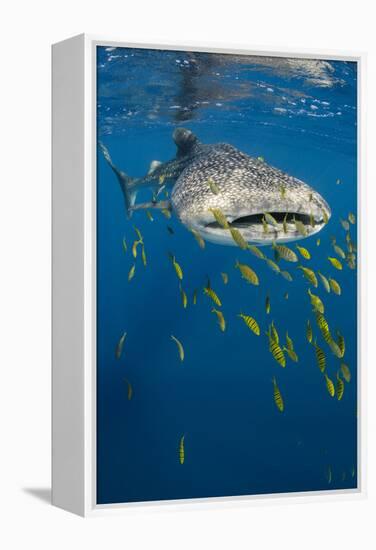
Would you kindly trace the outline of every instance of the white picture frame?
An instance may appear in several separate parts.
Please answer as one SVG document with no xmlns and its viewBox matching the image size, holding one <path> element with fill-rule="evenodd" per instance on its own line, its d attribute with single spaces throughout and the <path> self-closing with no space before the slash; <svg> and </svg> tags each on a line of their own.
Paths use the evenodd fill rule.
<svg viewBox="0 0 376 550">
<path fill-rule="evenodd" d="M 53 302 L 52 321 L 52 501 L 54 505 L 82 516 L 113 513 L 122 509 L 136 509 L 146 505 L 150 508 L 166 507 L 233 506 L 267 503 L 333 499 L 363 498 L 366 493 L 365 425 L 366 375 L 364 365 L 365 335 L 364 326 L 366 315 L 365 291 L 366 285 L 366 271 L 363 247 L 365 230 L 364 141 L 364 88 L 365 54 L 319 51 L 276 51 L 247 47 L 243 48 L 214 44 L 136 44 L 82 34 L 52 46 L 52 207 L 53 214 L 52 293 Z M 358 485 L 356 489 L 314 492 L 199 499 L 142 503 L 97 505 L 96 498 L 96 242 L 96 47 L 100 45 L 209 52 L 354 61 L 358 66 L 358 238 L 359 246 L 358 285 Z"/>
</svg>

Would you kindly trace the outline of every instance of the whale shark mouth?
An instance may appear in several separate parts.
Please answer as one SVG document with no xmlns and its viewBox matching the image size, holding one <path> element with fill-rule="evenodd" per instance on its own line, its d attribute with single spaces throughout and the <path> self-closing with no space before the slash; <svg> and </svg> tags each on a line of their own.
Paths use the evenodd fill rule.
<svg viewBox="0 0 376 550">
<path fill-rule="evenodd" d="M 265 220 L 265 212 L 259 212 L 237 216 L 226 215 L 229 224 L 229 228 L 237 229 L 248 244 L 268 245 L 274 242 L 284 243 L 303 239 L 312 235 L 318 232 L 324 227 L 331 215 L 330 209 L 325 209 L 314 212 L 314 214 L 294 211 L 273 211 L 267 212 L 275 219 L 274 223 Z M 215 220 L 206 220 L 202 223 L 197 223 L 196 228 L 201 234 L 203 238 L 214 243 L 232 246 L 237 246 L 230 231 L 222 226 Z M 296 223 L 300 221 L 301 227 Z M 327 219 L 324 218 L 325 214 Z"/>
<path fill-rule="evenodd" d="M 304 226 L 312 226 L 312 221 L 314 226 L 317 225 L 322 225 L 325 221 L 322 219 L 316 219 L 307 214 L 296 212 L 270 212 L 270 213 L 277 223 L 282 225 L 284 221 L 287 224 L 294 224 L 296 220 L 304 224 Z M 240 229 L 252 226 L 263 226 L 264 213 L 258 213 L 254 214 L 243 216 L 234 219 L 228 224 L 232 227 L 238 228 Z M 221 226 L 215 220 L 206 225 L 207 228 L 220 228 Z M 267 224 L 272 228 L 271 224 Z"/>
</svg>

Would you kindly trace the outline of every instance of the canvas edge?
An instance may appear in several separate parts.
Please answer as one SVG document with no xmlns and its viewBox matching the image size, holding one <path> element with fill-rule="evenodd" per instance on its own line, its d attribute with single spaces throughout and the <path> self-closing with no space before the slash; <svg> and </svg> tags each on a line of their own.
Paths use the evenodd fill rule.
<svg viewBox="0 0 376 550">
<path fill-rule="evenodd" d="M 316 50 L 304 50 L 297 51 L 285 48 L 279 51 L 271 48 L 212 43 L 133 43 L 86 34 L 79 36 L 84 38 L 85 48 L 85 114 L 84 118 L 85 130 L 84 164 L 85 168 L 84 235 L 85 250 L 84 257 L 84 380 L 84 431 L 85 435 L 84 472 L 84 505 L 80 515 L 91 517 L 146 509 L 151 511 L 196 509 L 201 508 L 232 507 L 268 504 L 291 504 L 301 502 L 330 502 L 334 500 L 362 499 L 366 497 L 366 444 L 365 440 L 366 418 L 366 377 L 364 360 L 366 347 L 366 306 L 364 296 L 367 284 L 364 260 L 366 225 L 365 134 L 365 76 L 366 52 L 348 52 Z M 357 489 L 311 492 L 189 499 L 185 500 L 97 505 L 96 500 L 96 50 L 97 46 L 109 46 L 214 52 L 244 55 L 269 55 L 285 57 L 309 58 L 352 61 L 357 63 L 358 71 L 358 236 L 359 247 L 358 278 L 358 456 L 358 485 Z"/>
<path fill-rule="evenodd" d="M 52 383 L 51 463 L 52 504 L 77 514 L 84 515 L 85 509 L 83 496 L 85 479 L 84 452 L 85 425 L 84 420 L 84 393 L 85 382 L 83 369 L 84 353 L 84 232 L 83 206 L 85 201 L 83 184 L 85 155 L 84 150 L 85 133 L 84 122 L 85 91 L 84 84 L 84 36 L 82 35 L 52 46 L 52 151 L 52 205 Z"/>
</svg>

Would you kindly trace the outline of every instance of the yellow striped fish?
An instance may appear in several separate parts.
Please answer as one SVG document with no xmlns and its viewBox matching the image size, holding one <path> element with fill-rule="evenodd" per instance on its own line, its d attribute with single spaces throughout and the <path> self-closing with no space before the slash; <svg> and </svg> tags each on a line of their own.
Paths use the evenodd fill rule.
<svg viewBox="0 0 376 550">
<path fill-rule="evenodd" d="M 341 288 L 339 284 L 335 279 L 329 278 L 329 284 L 331 289 L 335 294 L 340 295 L 341 295 Z"/>
<path fill-rule="evenodd" d="M 229 278 L 227 273 L 223 272 L 221 274 L 222 279 L 224 284 L 227 285 L 228 283 Z"/>
<path fill-rule="evenodd" d="M 265 258 L 266 264 L 267 262 L 268 267 L 277 273 L 280 273 L 280 267 L 272 260 L 268 258 Z"/>
<path fill-rule="evenodd" d="M 192 302 L 193 300 L 193 305 L 196 305 L 197 303 L 197 299 L 198 291 L 196 288 L 193 293 L 193 297 Z"/>
<path fill-rule="evenodd" d="M 253 254 L 260 259 L 265 259 L 265 256 L 263 252 L 255 245 L 248 245 L 248 250 Z"/>
<path fill-rule="evenodd" d="M 342 358 L 342 353 L 339 346 L 334 340 L 335 339 L 331 339 L 328 343 L 329 347 L 330 347 L 333 354 L 338 358 Z"/>
<path fill-rule="evenodd" d="M 171 213 L 169 209 L 165 208 L 163 209 L 161 209 L 161 213 L 168 219 L 172 218 L 171 217 Z"/>
<path fill-rule="evenodd" d="M 284 216 L 282 224 L 283 228 L 283 231 L 286 235 L 287 231 L 287 217 L 288 213 L 286 212 L 285 216 Z"/>
<path fill-rule="evenodd" d="M 136 240 L 133 242 L 132 249 L 132 254 L 135 259 L 137 256 L 137 248 L 141 243 L 142 245 L 142 240 Z"/>
<path fill-rule="evenodd" d="M 314 295 L 308 288 L 308 293 L 310 297 L 310 300 L 312 305 L 315 310 L 322 314 L 324 314 L 324 308 L 325 310 L 323 303 L 320 298 L 316 295 Z"/>
<path fill-rule="evenodd" d="M 258 284 L 259 286 L 259 280 L 257 274 L 246 264 L 239 263 L 239 261 L 236 261 L 235 268 L 238 268 L 242 276 L 247 282 L 257 286 Z"/>
<path fill-rule="evenodd" d="M 309 268 L 300 265 L 296 267 L 298 268 L 296 269 L 301 269 L 305 278 L 316 288 L 317 288 L 318 284 L 317 278 L 313 270 Z"/>
<path fill-rule="evenodd" d="M 340 369 L 344 379 L 348 384 L 351 380 L 351 373 L 349 367 L 345 363 L 341 363 Z"/>
<path fill-rule="evenodd" d="M 200 233 L 196 230 L 192 228 L 190 230 L 194 237 L 195 237 L 196 241 L 201 249 L 204 249 L 205 247 L 205 242 Z"/>
<path fill-rule="evenodd" d="M 349 222 L 346 220 L 344 220 L 340 218 L 340 222 L 342 226 L 345 231 L 349 231 L 350 227 Z"/>
<path fill-rule="evenodd" d="M 125 378 L 124 377 L 124 381 L 127 385 L 127 396 L 128 400 L 131 400 L 133 395 L 133 390 L 132 386 L 129 381 Z"/>
<path fill-rule="evenodd" d="M 178 350 L 179 356 L 182 363 L 184 360 L 185 355 L 183 346 L 181 343 L 175 336 L 171 335 L 171 339 L 176 343 Z"/>
<path fill-rule="evenodd" d="M 310 224 L 313 229 L 315 226 L 315 221 L 312 213 L 310 213 Z"/>
<path fill-rule="evenodd" d="M 134 278 L 135 272 L 136 267 L 135 264 L 133 264 L 129 271 L 128 276 L 128 282 L 129 282 Z"/>
<path fill-rule="evenodd" d="M 181 267 L 177 261 L 176 260 L 175 256 L 170 253 L 169 252 L 169 257 L 171 261 L 174 268 L 176 274 L 179 280 L 182 280 L 183 278 L 183 272 Z"/>
<path fill-rule="evenodd" d="M 181 465 L 183 465 L 185 460 L 185 434 L 180 438 L 179 447 L 179 461 Z"/>
<path fill-rule="evenodd" d="M 284 279 L 290 282 L 294 279 L 292 278 L 291 274 L 287 271 L 285 270 L 281 270 L 283 271 L 280 271 L 280 273 Z"/>
<path fill-rule="evenodd" d="M 149 210 L 146 210 L 146 214 L 150 222 L 153 222 L 154 220 L 154 219 L 152 215 Z"/>
<path fill-rule="evenodd" d="M 355 259 L 356 259 L 354 254 L 350 254 L 352 255 L 348 255 L 347 260 L 347 264 L 349 268 L 354 270 L 356 267 Z"/>
<path fill-rule="evenodd" d="M 298 245 L 296 245 L 296 247 L 301 255 L 302 255 L 302 257 L 308 260 L 312 257 L 311 256 L 308 250 L 305 248 Z"/>
<path fill-rule="evenodd" d="M 326 366 L 326 359 L 324 351 L 317 345 L 316 340 L 314 343 L 316 358 L 318 366 L 321 372 L 324 373 Z"/>
<path fill-rule="evenodd" d="M 267 295 L 265 301 L 265 309 L 267 314 L 271 313 L 270 312 L 271 306 L 270 302 L 270 298 L 269 295 Z"/>
<path fill-rule="evenodd" d="M 294 219 L 295 229 L 296 227 L 297 232 L 303 236 L 307 236 L 307 231 L 305 225 L 299 220 Z"/>
<path fill-rule="evenodd" d="M 332 338 L 329 327 L 328 323 L 323 315 L 318 312 L 316 312 L 316 321 L 319 328 L 325 341 L 330 345 Z"/>
<path fill-rule="evenodd" d="M 280 412 L 284 412 L 284 402 L 279 388 L 277 384 L 276 379 L 274 376 L 272 380 L 273 384 L 273 392 L 274 400 L 275 404 Z"/>
<path fill-rule="evenodd" d="M 225 319 L 222 312 L 221 311 L 214 308 L 212 308 L 211 312 L 216 314 L 219 326 L 222 332 L 224 332 L 226 328 L 226 324 Z"/>
<path fill-rule="evenodd" d="M 122 244 L 124 253 L 126 253 L 128 249 L 125 237 L 123 237 Z"/>
<path fill-rule="evenodd" d="M 147 261 L 145 249 L 144 244 L 142 244 L 142 251 L 141 255 L 143 264 L 146 268 L 147 262 Z"/>
<path fill-rule="evenodd" d="M 277 330 L 274 324 L 274 322 L 273 320 L 270 326 L 269 325 L 269 330 L 270 336 L 278 345 L 279 343 L 279 335 Z"/>
<path fill-rule="evenodd" d="M 248 248 L 248 244 L 243 237 L 239 230 L 233 227 L 230 227 L 230 232 L 232 237 L 234 241 L 242 250 L 246 250 Z"/>
<path fill-rule="evenodd" d="M 318 274 L 323 285 L 325 289 L 329 294 L 331 289 L 328 279 L 319 271 L 318 270 Z"/>
<path fill-rule="evenodd" d="M 283 352 L 281 348 L 277 342 L 270 336 L 269 337 L 269 349 L 274 358 L 282 367 L 286 367 L 286 360 Z"/>
<path fill-rule="evenodd" d="M 210 208 L 209 210 L 213 215 L 215 219 L 220 226 L 225 229 L 229 229 L 229 224 L 227 219 L 223 213 L 219 208 Z"/>
<path fill-rule="evenodd" d="M 141 244 L 143 241 L 143 237 L 139 229 L 135 226 L 133 226 L 139 241 L 140 241 Z"/>
<path fill-rule="evenodd" d="M 286 346 L 284 349 L 284 351 L 286 351 L 292 361 L 297 362 L 298 362 L 298 357 L 294 349 L 294 346 L 293 341 L 289 336 L 287 332 L 286 333 Z"/>
<path fill-rule="evenodd" d="M 337 374 L 336 387 L 335 387 L 337 399 L 339 402 L 342 398 L 344 393 L 345 386 L 343 381 L 340 377 L 339 372 L 337 372 Z"/>
<path fill-rule="evenodd" d="M 337 339 L 338 345 L 340 352 L 340 358 L 342 358 L 344 356 L 345 352 L 345 340 L 343 335 L 337 330 Z"/>
<path fill-rule="evenodd" d="M 349 213 L 348 215 L 348 219 L 351 224 L 355 224 L 356 223 L 356 219 L 354 214 L 353 213 Z"/>
<path fill-rule="evenodd" d="M 330 396 L 333 397 L 334 397 L 335 393 L 335 388 L 333 383 L 326 373 L 324 375 L 325 377 L 327 390 Z"/>
<path fill-rule="evenodd" d="M 264 214 L 265 221 L 270 225 L 274 226 L 274 227 L 278 228 L 278 223 L 274 217 L 270 214 L 270 213 L 266 212 Z"/>
<path fill-rule="evenodd" d="M 324 224 L 327 224 L 329 220 L 329 218 L 327 212 L 324 210 L 322 210 L 322 217 Z"/>
<path fill-rule="evenodd" d="M 337 255 L 343 259 L 347 258 L 346 257 L 346 255 L 342 248 L 336 244 L 333 244 L 333 248 Z"/>
<path fill-rule="evenodd" d="M 256 320 L 252 317 L 241 313 L 237 316 L 244 320 L 244 322 L 249 329 L 257 335 L 260 335 L 260 329 L 258 324 Z"/>
<path fill-rule="evenodd" d="M 306 331 L 306 337 L 309 343 L 312 343 L 313 336 L 311 323 L 309 322 L 311 321 L 307 320 Z"/>
<path fill-rule="evenodd" d="M 341 262 L 336 258 L 332 257 L 328 257 L 329 262 L 333 265 L 332 266 L 339 270 L 343 270 Z"/>
<path fill-rule="evenodd" d="M 286 334 L 286 345 L 287 349 L 293 350 L 294 348 L 293 342 L 291 338 L 289 336 L 287 331 Z"/>
<path fill-rule="evenodd" d="M 222 304 L 218 296 L 214 290 L 208 285 L 208 286 L 203 289 L 204 294 L 211 298 L 211 299 L 214 303 L 216 305 L 221 308 Z"/>
<path fill-rule="evenodd" d="M 217 185 L 212 178 L 209 178 L 208 181 L 208 185 L 213 194 L 219 195 L 220 191 Z"/>
<path fill-rule="evenodd" d="M 276 254 L 276 259 L 280 259 L 281 258 L 289 262 L 297 262 L 298 258 L 294 251 L 284 245 L 278 245 L 273 242 L 272 244 L 272 248 L 273 248 Z"/>
<path fill-rule="evenodd" d="M 298 362 L 298 357 L 295 351 L 296 350 L 285 348 L 284 346 L 283 351 L 287 351 L 286 352 L 292 361 L 297 362 Z"/>
<path fill-rule="evenodd" d="M 188 301 L 187 295 L 181 285 L 182 284 L 179 284 L 179 288 L 181 296 L 182 303 L 184 310 L 187 307 Z"/>
<path fill-rule="evenodd" d="M 263 232 L 267 234 L 268 232 L 269 234 L 269 228 L 264 216 L 262 218 Z"/>
<path fill-rule="evenodd" d="M 124 344 L 127 334 L 127 332 L 124 332 L 120 338 L 116 346 L 115 353 L 116 359 L 120 359 L 122 352 Z"/>
</svg>

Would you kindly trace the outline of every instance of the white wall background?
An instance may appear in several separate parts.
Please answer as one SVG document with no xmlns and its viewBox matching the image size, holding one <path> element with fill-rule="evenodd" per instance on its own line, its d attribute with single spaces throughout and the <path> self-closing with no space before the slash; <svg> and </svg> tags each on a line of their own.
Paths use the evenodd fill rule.
<svg viewBox="0 0 376 550">
<path fill-rule="evenodd" d="M 354 502 L 275 505 L 271 503 L 246 508 L 209 511 L 150 512 L 144 510 L 131 514 L 85 521 L 46 504 L 50 474 L 50 110 L 50 44 L 83 31 L 138 42 L 191 41 L 213 41 L 252 47 L 332 49 L 368 51 L 367 129 L 368 137 L 368 250 L 369 290 L 366 297 L 371 323 L 375 296 L 373 278 L 375 263 L 375 171 L 376 130 L 375 111 L 376 85 L 376 30 L 371 1 L 319 0 L 308 2 L 289 0 L 211 2 L 202 0 L 177 1 L 115 0 L 14 1 L 1 4 L 0 65 L 1 74 L 0 128 L 1 150 L 0 179 L 0 237 L 1 241 L 0 328 L 0 546 L 5 549 L 32 548 L 145 548 L 161 549 L 222 548 L 260 548 L 303 549 L 332 548 L 369 550 L 376 547 L 375 522 L 376 515 L 375 388 L 376 378 L 372 347 L 376 325 L 369 326 L 368 473 L 369 499 Z"/>
</svg>

